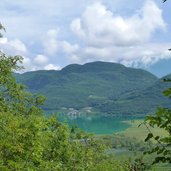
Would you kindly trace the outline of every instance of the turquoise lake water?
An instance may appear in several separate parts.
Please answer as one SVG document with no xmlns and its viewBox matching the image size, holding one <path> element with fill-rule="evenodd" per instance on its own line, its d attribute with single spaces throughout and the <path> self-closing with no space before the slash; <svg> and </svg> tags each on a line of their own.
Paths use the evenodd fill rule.
<svg viewBox="0 0 171 171">
<path fill-rule="evenodd" d="M 59 120 L 59 121 L 67 123 L 71 126 L 72 125 L 76 125 L 81 129 L 90 133 L 101 134 L 110 134 L 115 133 L 126 130 L 126 129 L 130 127 L 130 125 L 126 123 L 125 123 L 122 121 L 137 119 L 134 117 L 117 117 L 98 115 L 89 115 L 73 116 L 69 116 L 61 114 L 58 114 L 57 116 Z"/>
</svg>

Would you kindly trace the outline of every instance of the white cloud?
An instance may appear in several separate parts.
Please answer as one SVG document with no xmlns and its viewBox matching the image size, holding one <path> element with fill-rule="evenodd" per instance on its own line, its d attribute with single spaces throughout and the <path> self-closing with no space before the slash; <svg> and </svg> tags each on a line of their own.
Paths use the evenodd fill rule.
<svg viewBox="0 0 171 171">
<path fill-rule="evenodd" d="M 64 53 L 69 54 L 75 53 L 75 52 L 79 50 L 79 45 L 77 44 L 73 44 L 73 45 L 66 41 L 62 41 L 61 44 L 62 49 Z"/>
<path fill-rule="evenodd" d="M 5 37 L 1 38 L 0 39 L 0 50 L 7 54 L 8 55 L 13 55 L 11 56 L 19 55 L 23 57 L 23 61 L 22 62 L 24 63 L 20 64 L 26 69 L 24 69 L 25 71 L 34 70 L 36 69 L 34 65 L 33 67 L 32 60 L 28 57 L 29 55 L 29 53 L 27 48 L 25 44 L 20 40 L 19 39 L 9 40 Z"/>
<path fill-rule="evenodd" d="M 79 50 L 79 45 L 77 44 L 72 44 L 65 40 L 59 40 L 58 35 L 60 31 L 60 29 L 54 30 L 56 29 L 50 29 L 47 33 L 43 41 L 44 50 L 45 54 L 50 55 L 48 56 L 56 57 L 60 55 L 58 54 L 63 54 L 63 56 L 67 55 L 71 55 Z"/>
<path fill-rule="evenodd" d="M 8 52 L 8 54 L 13 55 L 23 55 L 27 53 L 27 49 L 24 43 L 18 39 L 13 40 L 9 40 L 5 37 L 3 38 L 1 38 L 0 41 L 1 49 L 5 51 L 6 52 Z"/>
<path fill-rule="evenodd" d="M 45 53 L 47 53 L 49 55 L 53 55 L 57 53 L 60 47 L 59 46 L 59 41 L 57 40 L 59 29 L 57 30 L 52 29 L 48 31 L 45 40 L 44 38 L 43 46 L 44 44 L 44 49 Z"/>
<path fill-rule="evenodd" d="M 171 58 L 167 51 L 167 49 L 171 47 L 169 43 L 153 43 L 152 41 L 154 37 L 160 41 L 160 36 L 155 34 L 159 29 L 159 33 L 166 29 L 166 24 L 162 16 L 162 11 L 156 4 L 154 0 L 148 0 L 144 1 L 138 0 L 135 2 L 128 0 L 121 1 L 119 0 L 111 1 L 113 0 L 72 0 L 72 2 L 68 2 L 68 0 L 59 1 L 51 0 L 43 3 L 39 0 L 35 1 L 24 1 L 20 2 L 8 0 L 3 0 L 0 4 L 2 21 L 6 27 L 8 39 L 6 38 L 0 39 L 0 49 L 12 55 L 20 55 L 24 56 L 24 65 L 27 71 L 30 70 L 45 69 L 59 69 L 58 65 L 64 66 L 71 63 L 84 63 L 98 60 L 123 63 L 128 66 L 145 66 L 150 65 L 161 59 Z M 143 7 L 138 9 L 138 5 Z M 71 34 L 70 30 L 75 34 Z"/>
<path fill-rule="evenodd" d="M 26 47 L 24 43 L 17 39 L 13 40 L 9 40 L 5 37 L 0 39 L 0 44 L 1 50 L 9 55 L 13 55 L 11 56 L 17 55 L 21 55 L 23 58 L 23 64 L 20 65 L 24 66 L 24 69 L 20 72 L 32 71 L 44 69 L 50 70 L 48 69 L 53 69 L 57 70 L 61 68 L 52 64 L 47 64 L 49 59 L 48 58 L 48 57 L 42 54 L 39 54 L 35 56 L 36 57 L 32 59 L 31 56 L 32 56 L 31 53 L 29 53 L 27 48 Z M 55 32 L 50 31 L 49 34 L 50 36 L 54 36 L 54 34 Z M 28 57 L 29 56 L 31 57 Z"/>
<path fill-rule="evenodd" d="M 28 67 L 31 66 L 31 62 L 30 58 L 23 56 L 23 62 L 24 66 Z"/>
<path fill-rule="evenodd" d="M 8 39 L 6 38 L 0 38 L 0 44 L 3 45 L 8 43 Z"/>
<path fill-rule="evenodd" d="M 45 66 L 44 69 L 47 70 L 60 70 L 61 68 L 61 67 L 51 64 L 49 64 Z"/>
<path fill-rule="evenodd" d="M 20 40 L 16 39 L 16 40 L 9 41 L 9 45 L 15 49 L 20 52 L 26 53 L 27 51 L 27 49 L 25 45 L 24 46 L 24 42 L 23 44 Z"/>
<path fill-rule="evenodd" d="M 23 63 L 21 64 L 24 68 L 21 72 L 32 71 L 45 69 L 46 70 L 57 70 L 61 69 L 61 67 L 57 65 L 53 64 L 48 64 L 48 63 L 51 58 L 43 54 L 39 54 L 35 55 L 29 52 L 29 51 L 24 43 L 18 39 L 10 40 L 9 40 L 5 37 L 0 39 L 0 50 L 4 51 L 3 52 L 13 56 L 15 55 L 19 55 L 23 57 Z M 72 45 L 65 41 L 59 41 L 60 48 L 62 47 L 65 52 L 66 50 L 66 53 L 73 53 L 77 48 L 76 44 L 72 46 Z M 52 41 L 58 41 L 57 38 L 57 30 L 49 30 L 47 34 L 49 39 L 50 38 Z M 50 45 L 49 49 L 55 47 L 51 47 Z"/>
<path fill-rule="evenodd" d="M 113 46 L 101 48 L 97 47 L 93 47 L 89 46 L 90 47 L 85 47 L 79 54 L 75 55 L 73 55 L 72 60 L 79 63 L 82 63 L 94 61 L 108 61 L 112 62 L 121 63 L 127 66 L 138 67 L 142 67 L 151 65 L 157 62 L 162 59 L 171 59 L 171 55 L 169 51 L 168 50 L 169 47 L 171 47 L 171 43 L 162 43 L 164 44 L 156 43 L 146 43 L 148 44 L 143 44 L 139 45 L 119 47 Z"/>
<path fill-rule="evenodd" d="M 129 17 L 124 17 L 120 15 L 116 14 L 109 10 L 102 3 L 96 2 L 86 8 L 81 17 L 76 19 L 72 21 L 71 25 L 71 29 L 84 43 L 84 48 L 80 49 L 79 53 L 75 54 L 75 58 L 72 57 L 73 61 L 88 62 L 98 60 L 105 61 L 118 62 L 124 64 L 128 66 L 137 66 L 144 65 L 144 66 L 152 64 L 163 58 L 171 58 L 170 53 L 166 52 L 171 44 L 163 43 L 164 44 L 156 43 L 152 43 L 151 40 L 154 33 L 159 29 L 164 30 L 166 29 L 166 24 L 162 16 L 162 12 L 153 0 L 147 0 L 142 8 Z"/>
<path fill-rule="evenodd" d="M 105 6 L 101 3 L 97 2 L 92 5 L 87 7 L 81 18 L 75 19 L 71 24 L 71 28 L 73 32 L 83 40 L 88 45 L 100 47 L 115 45 L 116 46 L 126 46 L 139 43 L 145 42 L 149 40 L 154 32 L 158 29 L 165 29 L 165 23 L 162 17 L 161 11 L 153 1 L 148 0 L 138 14 L 137 12 L 133 16 L 129 17 L 123 17 L 119 15 L 114 14 Z"/>
<path fill-rule="evenodd" d="M 38 54 L 40 55 L 37 55 L 34 59 L 34 63 L 38 65 L 43 65 L 47 63 L 48 62 L 48 58 L 46 56 L 42 55 Z"/>
</svg>

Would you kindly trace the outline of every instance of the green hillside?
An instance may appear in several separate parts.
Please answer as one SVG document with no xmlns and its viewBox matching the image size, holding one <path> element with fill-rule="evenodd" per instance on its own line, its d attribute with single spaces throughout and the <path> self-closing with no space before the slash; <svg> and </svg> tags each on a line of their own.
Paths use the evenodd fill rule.
<svg viewBox="0 0 171 171">
<path fill-rule="evenodd" d="M 31 92 L 42 94 L 47 97 L 47 101 L 45 107 L 46 110 L 59 110 L 62 108 L 73 108 L 77 110 L 80 110 L 87 107 L 91 107 L 93 111 L 94 110 L 104 114 L 143 114 L 153 110 L 154 106 L 162 103 L 164 97 L 158 93 L 163 89 L 163 83 L 155 76 L 148 72 L 141 69 L 135 69 L 126 67 L 120 64 L 104 62 L 93 62 L 82 65 L 74 64 L 68 66 L 64 68 L 60 71 L 40 71 L 30 72 L 22 74 L 16 74 L 17 81 L 26 85 Z M 167 104 L 167 100 L 163 102 Z"/>
<path fill-rule="evenodd" d="M 148 87 L 143 90 L 139 90 L 131 92 L 126 93 L 121 95 L 116 101 L 110 101 L 112 102 L 102 104 L 98 107 L 100 111 L 104 112 L 102 113 L 117 114 L 121 113 L 126 114 L 144 114 L 153 113 L 156 109 L 158 107 L 169 107 L 170 105 L 170 101 L 167 97 L 163 96 L 163 91 L 167 89 L 171 86 L 171 83 L 169 82 L 164 82 L 163 80 L 164 78 L 168 78 L 171 79 L 171 75 L 169 75 L 157 80 L 155 83 Z"/>
</svg>

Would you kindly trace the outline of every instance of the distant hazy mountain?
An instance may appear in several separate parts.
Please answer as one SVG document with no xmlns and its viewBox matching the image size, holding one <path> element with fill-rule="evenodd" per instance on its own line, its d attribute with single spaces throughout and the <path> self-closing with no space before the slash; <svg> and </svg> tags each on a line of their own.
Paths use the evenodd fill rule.
<svg viewBox="0 0 171 171">
<path fill-rule="evenodd" d="M 79 110 L 89 107 L 96 111 L 100 113 L 111 114 L 142 114 L 153 111 L 156 106 L 163 104 L 168 104 L 168 99 L 162 96 L 161 91 L 166 87 L 168 83 L 164 83 L 155 76 L 148 72 L 141 69 L 135 69 L 126 67 L 120 64 L 103 62 L 93 62 L 82 65 L 73 64 L 66 67 L 59 71 L 39 71 L 29 72 L 22 74 L 17 74 L 15 75 L 18 81 L 26 85 L 31 92 L 45 95 L 47 97 L 47 101 L 45 105 L 45 109 L 52 110 L 58 110 L 72 108 Z"/>
</svg>

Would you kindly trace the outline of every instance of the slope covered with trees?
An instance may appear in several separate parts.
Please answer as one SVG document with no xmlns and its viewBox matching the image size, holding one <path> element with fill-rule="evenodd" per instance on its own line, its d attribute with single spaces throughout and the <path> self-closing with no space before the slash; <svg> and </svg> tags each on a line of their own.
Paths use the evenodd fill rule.
<svg viewBox="0 0 171 171">
<path fill-rule="evenodd" d="M 153 84 L 142 90 L 138 89 L 136 91 L 132 91 L 122 94 L 116 101 L 112 101 L 107 103 L 101 104 L 99 107 L 100 111 L 106 112 L 113 114 L 119 114 L 119 113 L 131 115 L 129 114 L 140 114 L 138 115 L 145 114 L 154 113 L 157 107 L 166 107 L 170 106 L 170 102 L 168 98 L 164 96 L 163 95 L 163 91 L 171 86 L 169 82 L 165 82 L 162 80 L 171 78 L 171 75 L 168 75 L 164 77 L 160 79 L 159 79 Z"/>
<path fill-rule="evenodd" d="M 96 110 L 100 113 L 110 113 L 114 114 L 127 113 L 131 114 L 132 112 L 137 113 L 139 110 L 142 115 L 146 112 L 143 105 L 139 108 L 136 109 L 136 105 L 131 105 L 129 109 L 133 109 L 130 112 L 128 109 L 129 103 L 127 103 L 127 95 L 131 95 L 135 92 L 141 93 L 145 89 L 153 85 L 158 81 L 157 77 L 146 71 L 139 69 L 128 68 L 120 64 L 111 63 L 103 62 L 95 62 L 82 65 L 73 64 L 64 68 L 60 71 L 40 71 L 30 72 L 22 74 L 14 74 L 18 81 L 24 84 L 34 93 L 39 93 L 44 95 L 47 97 L 47 101 L 45 105 L 45 109 L 59 110 L 63 107 L 68 108 L 74 108 L 78 110 L 87 107 L 91 107 Z M 137 98 L 133 101 L 136 102 Z M 124 104 L 125 106 L 125 112 L 124 109 Z M 143 101 L 140 102 L 144 103 Z"/>
</svg>

